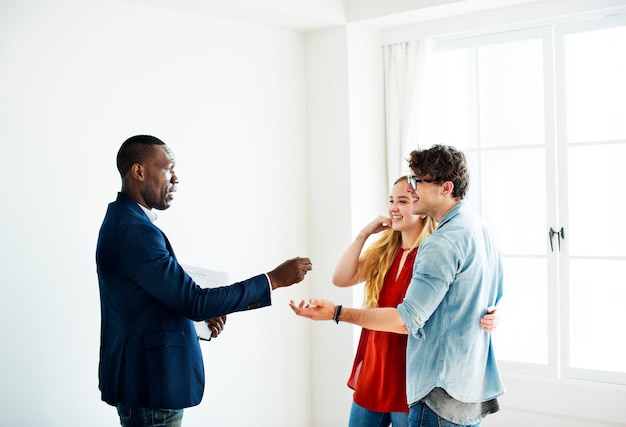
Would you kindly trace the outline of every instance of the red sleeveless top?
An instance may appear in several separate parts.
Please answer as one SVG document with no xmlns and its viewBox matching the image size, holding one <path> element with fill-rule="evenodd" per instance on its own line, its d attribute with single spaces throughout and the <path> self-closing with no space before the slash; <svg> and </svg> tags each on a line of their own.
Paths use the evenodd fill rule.
<svg viewBox="0 0 626 427">
<path fill-rule="evenodd" d="M 407 335 L 363 329 L 362 330 L 348 386 L 355 390 L 353 397 L 355 403 L 369 410 L 383 413 L 394 412 L 408 412 L 406 393 L 406 353 Z M 397 307 L 403 300 L 412 276 L 414 262 L 418 248 L 414 248 L 408 255 L 401 271 L 397 273 L 402 255 L 402 250 L 399 250 L 385 278 L 378 301 L 379 307 Z"/>
</svg>

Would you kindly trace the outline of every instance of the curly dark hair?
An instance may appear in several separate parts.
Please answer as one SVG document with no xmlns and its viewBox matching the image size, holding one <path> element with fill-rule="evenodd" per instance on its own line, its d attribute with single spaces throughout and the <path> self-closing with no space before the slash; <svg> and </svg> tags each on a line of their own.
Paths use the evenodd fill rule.
<svg viewBox="0 0 626 427">
<path fill-rule="evenodd" d="M 428 176 L 435 182 L 440 182 L 451 181 L 454 185 L 452 196 L 458 200 L 462 200 L 467 194 L 470 179 L 467 162 L 464 153 L 451 146 L 443 145 L 434 145 L 429 149 L 412 151 L 408 160 L 409 166 L 417 178 L 422 178 Z"/>
</svg>

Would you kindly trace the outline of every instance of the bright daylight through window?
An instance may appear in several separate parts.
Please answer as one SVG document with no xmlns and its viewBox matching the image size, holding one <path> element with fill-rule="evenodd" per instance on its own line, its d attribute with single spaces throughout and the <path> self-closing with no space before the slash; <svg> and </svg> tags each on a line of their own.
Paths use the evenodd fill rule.
<svg viewBox="0 0 626 427">
<path fill-rule="evenodd" d="M 623 343 L 623 309 L 626 305 L 626 222 L 621 218 L 626 197 L 626 109 L 624 105 L 626 92 L 626 17 L 619 16 L 552 25 L 437 43 L 437 88 L 433 97 L 440 120 L 435 126 L 436 140 L 454 145 L 468 153 L 473 170 L 469 201 L 496 233 L 503 249 L 507 285 L 500 330 L 494 336 L 497 353 L 505 369 L 545 375 L 626 384 L 626 347 Z"/>
</svg>

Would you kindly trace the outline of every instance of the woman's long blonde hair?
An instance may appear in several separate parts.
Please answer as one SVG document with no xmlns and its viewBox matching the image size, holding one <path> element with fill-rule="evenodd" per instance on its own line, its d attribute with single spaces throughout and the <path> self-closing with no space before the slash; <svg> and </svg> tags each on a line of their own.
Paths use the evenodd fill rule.
<svg viewBox="0 0 626 427">
<path fill-rule="evenodd" d="M 402 243 L 401 238 L 401 232 L 393 230 L 390 228 L 382 232 L 380 239 L 373 243 L 360 257 L 361 265 L 364 272 L 365 282 L 363 308 L 373 308 L 378 307 L 378 300 L 385 278 Z M 437 223 L 430 217 L 426 217 L 424 221 L 423 229 L 416 240 L 411 247 L 416 247 L 435 230 Z M 408 177 L 404 176 L 394 182 L 394 185 L 402 181 L 408 181 Z"/>
</svg>

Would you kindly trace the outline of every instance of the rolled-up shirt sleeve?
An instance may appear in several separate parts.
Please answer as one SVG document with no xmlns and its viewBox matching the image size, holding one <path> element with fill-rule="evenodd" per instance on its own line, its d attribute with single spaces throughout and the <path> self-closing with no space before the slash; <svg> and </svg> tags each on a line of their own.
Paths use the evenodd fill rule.
<svg viewBox="0 0 626 427">
<path fill-rule="evenodd" d="M 410 335 L 417 339 L 425 339 L 424 326 L 432 314 L 442 301 L 449 289 L 454 279 L 458 265 L 452 243 L 433 235 L 421 244 L 414 266 L 413 276 L 403 301 L 397 308 L 400 315 Z"/>
<path fill-rule="evenodd" d="M 427 319 L 424 316 L 424 312 L 422 307 L 414 307 L 405 299 L 397 308 L 400 315 L 410 335 L 417 339 L 425 339 L 425 333 L 423 327 Z"/>
</svg>

